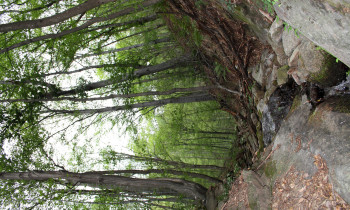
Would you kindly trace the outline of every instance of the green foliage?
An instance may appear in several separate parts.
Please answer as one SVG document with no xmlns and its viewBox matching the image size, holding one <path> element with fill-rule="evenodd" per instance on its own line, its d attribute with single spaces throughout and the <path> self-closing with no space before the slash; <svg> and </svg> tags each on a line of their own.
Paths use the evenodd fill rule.
<svg viewBox="0 0 350 210">
<path fill-rule="evenodd" d="M 197 27 L 195 22 L 191 20 L 191 18 L 187 16 L 183 16 L 179 17 L 175 15 L 171 14 L 170 14 L 165 17 L 168 18 L 171 23 L 171 27 L 170 29 L 175 39 L 187 49 L 192 49 L 190 50 L 197 49 L 201 44 L 201 42 L 203 38 L 198 28 Z M 202 3 L 198 3 L 201 7 L 205 5 L 204 0 L 202 5 Z M 196 2 L 200 2 L 202 1 L 198 1 Z"/>
<path fill-rule="evenodd" d="M 278 4 L 278 0 L 262 0 L 263 3 L 265 7 L 265 9 L 269 12 L 267 13 L 274 14 L 274 9 L 273 7 L 277 2 Z"/>
<path fill-rule="evenodd" d="M 134 136 L 134 140 L 131 146 L 135 154 L 143 156 L 155 156 L 167 160 L 173 160 L 190 164 L 205 165 L 212 165 L 223 166 L 226 161 L 231 160 L 231 155 L 230 150 L 235 140 L 235 135 L 232 133 L 234 122 L 227 114 L 220 111 L 217 104 L 213 102 L 197 103 L 178 105 L 167 106 L 158 114 L 148 120 L 147 125 L 138 135 Z M 201 172 L 216 177 L 219 173 L 210 172 L 206 170 L 198 170 Z M 209 186 L 203 180 L 191 179 L 204 185 Z"/>
<path fill-rule="evenodd" d="M 226 81 L 226 74 L 229 70 L 228 71 L 227 67 L 225 67 L 218 63 L 215 63 L 215 66 L 214 71 L 217 76 L 220 77 L 224 78 Z"/>
</svg>

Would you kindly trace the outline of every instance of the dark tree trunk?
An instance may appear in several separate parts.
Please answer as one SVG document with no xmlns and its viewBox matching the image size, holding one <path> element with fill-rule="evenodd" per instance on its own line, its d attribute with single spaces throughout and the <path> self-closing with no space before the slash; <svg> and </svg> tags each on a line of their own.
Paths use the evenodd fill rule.
<svg viewBox="0 0 350 210">
<path fill-rule="evenodd" d="M 31 171 L 27 172 L 6 172 L 0 174 L 0 180 L 16 180 L 39 181 L 47 181 L 51 179 L 58 179 L 74 185 L 78 184 L 84 186 L 84 185 L 92 187 L 103 187 L 109 189 L 113 189 L 117 188 L 123 191 L 132 193 L 149 192 L 154 192 L 160 195 L 164 192 L 174 192 L 187 198 L 195 200 L 205 200 L 206 188 L 196 183 L 180 179 L 172 178 L 141 179 L 112 175 L 102 175 L 98 173 L 91 172 L 85 173 L 74 173 L 63 171 Z"/>
</svg>

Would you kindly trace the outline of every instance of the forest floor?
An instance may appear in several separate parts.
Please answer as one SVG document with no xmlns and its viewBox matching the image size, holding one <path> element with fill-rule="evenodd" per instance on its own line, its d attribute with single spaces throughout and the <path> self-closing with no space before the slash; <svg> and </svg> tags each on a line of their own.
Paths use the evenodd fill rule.
<svg viewBox="0 0 350 210">
<path fill-rule="evenodd" d="M 271 199 L 272 209 L 350 209 L 350 205 L 348 204 L 335 192 L 328 176 L 328 169 L 324 160 L 319 156 L 314 156 L 315 160 L 314 163 L 318 170 L 312 177 L 307 173 L 298 170 L 293 166 L 283 175 L 270 185 L 271 187 L 272 195 Z M 231 191 L 230 189 L 228 199 L 224 205 L 220 207 L 220 210 L 241 209 L 251 209 L 252 204 L 249 201 L 248 182 L 244 180 L 243 172 L 232 185 Z"/>
</svg>

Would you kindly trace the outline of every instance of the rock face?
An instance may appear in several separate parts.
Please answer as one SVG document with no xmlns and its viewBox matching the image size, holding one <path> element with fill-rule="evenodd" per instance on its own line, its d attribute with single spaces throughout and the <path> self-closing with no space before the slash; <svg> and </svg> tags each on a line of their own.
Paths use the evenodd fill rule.
<svg viewBox="0 0 350 210">
<path fill-rule="evenodd" d="M 263 115 L 262 123 L 263 137 L 264 145 L 267 146 L 269 145 L 275 136 L 280 127 L 283 120 L 287 115 L 293 102 L 293 99 L 295 94 L 293 90 L 292 84 L 285 84 L 284 86 L 278 87 L 274 93 L 270 97 L 267 106 L 265 106 L 262 113 Z"/>
<path fill-rule="evenodd" d="M 317 170 L 314 164 L 314 156 L 319 155 L 325 160 L 329 169 L 330 179 L 334 186 L 334 190 L 338 192 L 345 201 L 350 202 L 350 138 L 350 96 L 344 96 L 342 97 L 333 97 L 318 106 L 315 111 L 311 112 L 311 104 L 300 102 L 301 106 L 294 110 L 283 123 L 279 131 L 276 136 L 274 143 L 274 147 L 280 147 L 275 152 L 273 156 L 273 160 L 276 164 L 277 174 L 285 172 L 292 164 L 301 170 L 313 175 Z"/>
<path fill-rule="evenodd" d="M 271 208 L 271 192 L 268 181 L 263 177 L 252 171 L 247 171 L 245 170 L 242 172 L 243 178 L 248 185 L 247 190 L 249 206 L 252 209 L 269 209 L 270 206 Z"/>
<path fill-rule="evenodd" d="M 319 46 L 320 46 L 332 54 L 348 66 L 350 66 L 350 0 L 320 0 L 322 1 L 307 0 L 301 1 L 297 0 L 279 0 L 277 4 L 274 7 L 278 17 L 296 29 L 307 38 Z"/>
</svg>

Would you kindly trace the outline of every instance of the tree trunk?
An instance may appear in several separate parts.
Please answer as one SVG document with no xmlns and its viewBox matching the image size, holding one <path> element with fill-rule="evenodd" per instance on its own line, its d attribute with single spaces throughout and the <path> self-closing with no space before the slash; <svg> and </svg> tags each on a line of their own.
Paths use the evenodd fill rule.
<svg viewBox="0 0 350 210">
<path fill-rule="evenodd" d="M 87 54 L 75 57 L 75 59 L 85 58 L 88 57 L 100 55 L 109 54 L 124 51 L 139 48 L 145 46 L 147 44 L 155 44 L 167 42 L 171 41 L 172 40 L 168 37 L 164 37 L 166 38 L 162 38 L 155 40 L 151 41 L 148 43 L 143 43 L 130 46 L 129 46 L 122 48 L 115 49 L 106 51 L 99 52 L 91 54 Z"/>
<path fill-rule="evenodd" d="M 93 187 L 103 187 L 109 189 L 113 189 L 117 188 L 123 191 L 132 193 L 147 192 L 155 192 L 160 195 L 164 192 L 168 192 L 171 191 L 190 199 L 197 200 L 205 200 L 206 188 L 196 183 L 180 179 L 172 178 L 141 179 L 137 178 L 131 178 L 113 175 L 103 175 L 91 172 L 85 173 L 74 173 L 62 171 L 31 171 L 27 172 L 5 172 L 0 174 L 0 180 L 16 180 L 39 181 L 47 181 L 51 179 L 58 179 L 74 185 L 88 186 Z"/>
<path fill-rule="evenodd" d="M 73 114 L 91 114 L 102 113 L 118 111 L 129 110 L 137 108 L 156 107 L 165 106 L 163 105 L 170 104 L 174 104 L 189 103 L 196 102 L 209 101 L 214 100 L 214 98 L 206 93 L 196 93 L 186 96 L 185 96 L 174 98 L 163 99 L 159 100 L 133 104 L 124 105 L 120 106 L 108 107 L 97 109 L 72 110 L 52 110 L 42 111 L 42 113 Z"/>
<path fill-rule="evenodd" d="M 87 0 L 87 1 L 63 12 L 52 16 L 40 19 L 23 21 L 10 23 L 6 24 L 1 24 L 0 27 L 0 32 L 6 32 L 18 30 L 39 28 L 56 24 L 66 20 L 77 15 L 85 13 L 87 11 L 107 3 L 115 1 L 116 0 Z"/>
<path fill-rule="evenodd" d="M 218 184 L 222 183 L 222 181 L 218 179 L 214 178 L 204 174 L 190 172 L 174 170 L 170 169 L 158 169 L 138 170 L 133 170 L 129 169 L 131 170 L 121 170 L 101 171 L 95 171 L 90 173 L 109 175 L 107 174 L 123 174 L 127 173 L 134 174 L 149 174 L 153 173 L 160 174 L 165 174 L 182 175 L 186 175 L 195 178 L 205 179 L 211 182 Z"/>
<path fill-rule="evenodd" d="M 82 88 L 77 88 L 65 91 L 61 91 L 53 93 L 49 93 L 43 96 L 45 98 L 49 98 L 67 95 L 73 95 L 79 93 L 83 88 L 83 91 L 89 91 L 109 86 L 118 82 L 123 82 L 133 78 L 139 78 L 143 76 L 156 73 L 182 65 L 189 62 L 191 60 L 191 56 L 185 55 L 184 56 L 172 59 L 157 65 L 152 66 L 148 66 L 137 70 L 132 74 L 127 74 L 117 81 L 108 79 L 109 80 L 104 80 L 97 82 L 91 83 L 86 85 Z"/>
<path fill-rule="evenodd" d="M 200 87 L 184 88 L 175 88 L 170 90 L 164 91 L 152 91 L 139 93 L 127 94 L 113 94 L 106 96 L 102 97 L 84 98 L 68 97 L 50 98 L 28 99 L 0 99 L 0 103 L 9 102 L 7 103 L 20 102 L 30 103 L 35 102 L 44 102 L 61 101 L 65 101 L 63 100 L 74 102 L 82 102 L 95 101 L 112 99 L 119 98 L 131 98 L 143 96 L 151 96 L 170 95 L 176 93 L 183 93 L 181 94 L 188 93 L 186 94 L 191 93 L 199 91 L 203 91 L 211 89 L 213 87 L 201 86 Z"/>
<path fill-rule="evenodd" d="M 166 160 L 158 158 L 150 157 L 144 157 L 132 155 L 121 153 L 117 153 L 113 154 L 118 158 L 123 159 L 128 159 L 133 160 L 146 162 L 146 161 L 159 163 L 163 163 L 167 165 L 173 166 L 179 168 L 184 168 L 201 169 L 220 170 L 224 170 L 224 168 L 219 166 L 213 165 L 200 165 L 190 164 L 182 162 Z"/>
<path fill-rule="evenodd" d="M 56 34 L 48 34 L 23 41 L 12 45 L 8 47 L 4 48 L 0 50 L 0 54 L 4 53 L 9 51 L 35 42 L 42 41 L 48 39 L 54 39 L 62 37 L 66 35 L 74 33 L 87 28 L 87 27 L 96 23 L 110 20 L 130 14 L 133 12 L 140 11 L 146 7 L 153 5 L 159 2 L 161 0 L 149 0 L 142 3 L 137 8 L 133 7 L 130 7 L 118 12 L 112 14 L 107 16 L 108 17 L 96 17 L 77 27 L 60 32 Z"/>
</svg>

